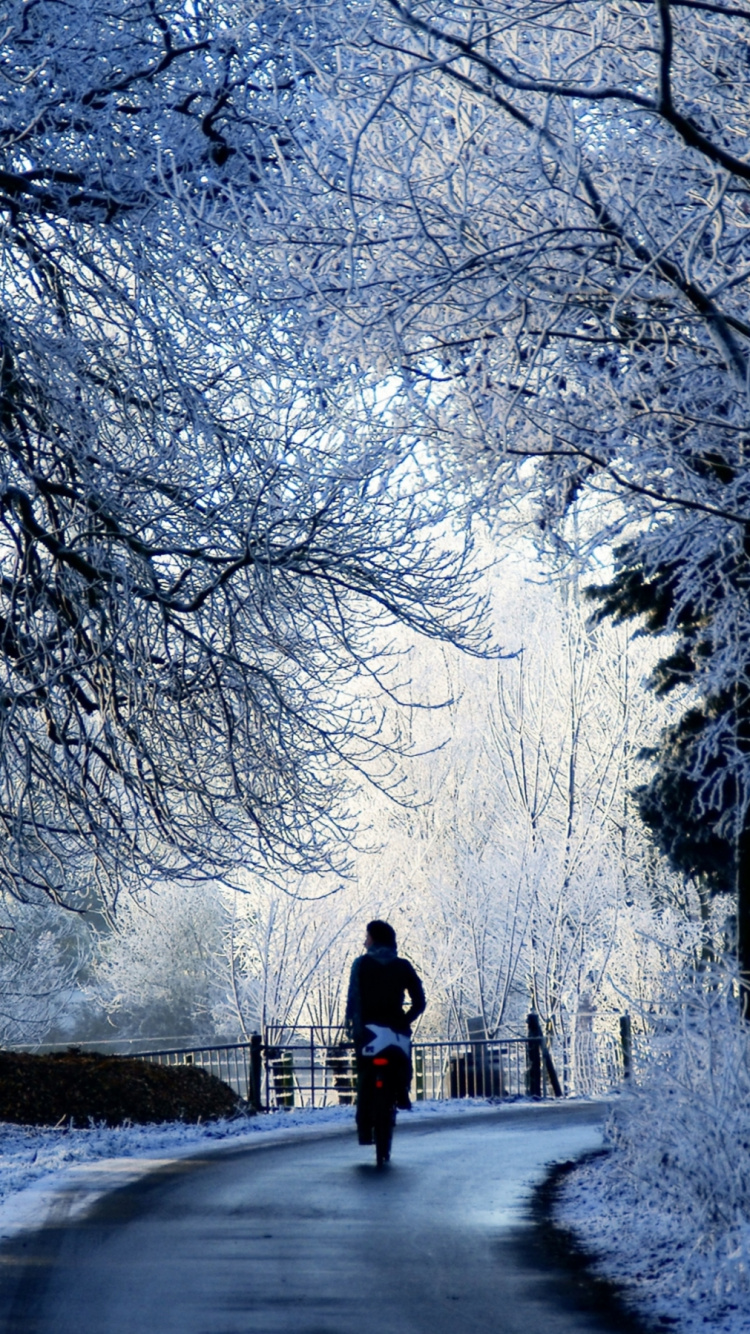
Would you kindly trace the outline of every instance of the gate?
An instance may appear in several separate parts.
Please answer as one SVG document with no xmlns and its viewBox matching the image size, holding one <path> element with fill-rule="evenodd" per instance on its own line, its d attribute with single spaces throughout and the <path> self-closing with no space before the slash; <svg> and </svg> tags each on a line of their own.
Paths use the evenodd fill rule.
<svg viewBox="0 0 750 1334">
<path fill-rule="evenodd" d="M 354 1048 L 340 1027 L 269 1025 L 262 1039 L 257 1034 L 244 1043 L 132 1053 L 134 1057 L 159 1065 L 193 1064 L 220 1078 L 257 1110 L 289 1110 L 296 1107 L 350 1106 L 356 1098 L 356 1066 Z M 411 1094 L 413 1101 L 476 1098 L 508 1099 L 529 1096 L 540 1098 L 563 1095 L 551 1056 L 541 1032 L 521 1038 L 417 1042 L 412 1045 L 413 1075 Z"/>
</svg>

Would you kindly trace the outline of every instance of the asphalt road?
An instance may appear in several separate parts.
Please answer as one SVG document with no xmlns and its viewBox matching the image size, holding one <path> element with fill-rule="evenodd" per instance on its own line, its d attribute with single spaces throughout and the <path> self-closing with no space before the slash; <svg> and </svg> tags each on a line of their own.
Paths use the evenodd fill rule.
<svg viewBox="0 0 750 1334">
<path fill-rule="evenodd" d="M 375 1171 L 371 1151 L 358 1147 L 353 1135 L 238 1151 L 175 1163 L 103 1199 L 83 1219 L 51 1226 L 6 1246 L 0 1253 L 0 1330 L 5 1334 L 295 1334 L 573 1334 L 610 1334 L 612 1325 L 560 1299 L 559 1287 L 532 1247 L 524 1245 L 529 1186 L 542 1176 L 545 1164 L 598 1146 L 600 1112 L 596 1107 L 556 1105 L 450 1124 L 420 1123 L 396 1132 L 393 1163 L 383 1174 Z"/>
</svg>

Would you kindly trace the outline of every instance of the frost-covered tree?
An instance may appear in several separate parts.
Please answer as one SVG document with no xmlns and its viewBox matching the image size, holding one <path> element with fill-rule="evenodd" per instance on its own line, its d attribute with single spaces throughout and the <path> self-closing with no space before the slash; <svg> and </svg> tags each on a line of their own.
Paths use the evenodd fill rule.
<svg viewBox="0 0 750 1334">
<path fill-rule="evenodd" d="M 217 1033 L 235 1040 L 239 1031 L 237 1023 L 226 1022 L 225 1001 L 231 990 L 231 970 L 224 939 L 231 916 L 231 895 L 212 884 L 187 886 L 159 885 L 139 897 L 123 896 L 114 919 L 96 934 L 91 967 L 83 989 L 85 1011 L 78 1023 L 100 1039 L 159 1040 L 160 1046 L 215 1038 Z"/>
<path fill-rule="evenodd" d="M 662 567 L 646 577 L 634 542 L 618 549 L 616 574 L 611 583 L 588 590 L 598 603 L 597 618 L 611 616 L 620 621 L 635 620 L 643 631 L 656 639 L 666 635 L 672 647 L 658 662 L 651 677 L 651 686 L 659 695 L 686 694 L 689 707 L 665 729 L 659 743 L 648 752 L 657 762 L 654 774 L 636 793 L 641 816 L 651 829 L 659 846 L 678 870 L 695 880 L 707 911 L 711 894 L 731 893 L 750 873 L 748 835 L 737 766 L 728 762 L 727 751 L 743 750 L 750 738 L 747 691 L 739 679 L 733 688 L 710 693 L 700 703 L 691 698 L 689 689 L 704 656 L 711 651 L 707 636 L 709 598 L 703 598 L 702 608 L 686 602 L 674 617 L 674 586 L 680 575 L 679 567 Z M 714 613 L 722 608 L 726 590 L 720 585 L 715 591 Z M 731 737 L 730 746 L 715 744 L 722 731 Z"/>
<path fill-rule="evenodd" d="M 489 488 L 508 485 L 515 471 L 550 522 L 586 484 L 627 495 L 632 514 L 665 502 L 710 519 L 743 521 L 742 480 L 732 473 L 746 410 L 745 201 L 750 172 L 742 156 L 748 132 L 744 17 L 730 7 L 661 3 L 456 3 L 446 0 L 382 0 L 378 3 L 310 6 L 310 13 L 337 35 L 337 62 L 319 69 L 316 85 L 326 113 L 305 123 L 299 134 L 299 158 L 315 159 L 317 192 L 299 169 L 299 199 L 331 227 L 327 249 L 313 228 L 294 234 L 295 213 L 280 218 L 279 251 L 300 291 L 337 316 L 330 333 L 369 360 L 408 369 L 414 412 L 421 386 L 425 414 Z"/>
<path fill-rule="evenodd" d="M 737 1024 L 736 991 L 739 980 L 734 970 L 713 968 L 687 979 L 678 968 L 658 1008 L 658 1024 L 637 1056 L 637 1082 L 613 1109 L 604 1139 L 609 1150 L 576 1170 L 562 1188 L 557 1216 L 562 1225 L 574 1229 L 580 1244 L 601 1257 L 600 1272 L 616 1277 L 631 1304 L 648 1321 L 665 1324 L 664 1314 L 686 1331 L 741 1328 L 749 1316 L 746 1236 L 750 1225 L 750 1036 L 746 1025 Z"/>
<path fill-rule="evenodd" d="M 435 785 L 431 889 L 439 914 L 436 948 L 444 951 L 447 967 L 434 969 L 441 990 L 450 994 L 452 1017 L 481 1014 L 488 1032 L 522 1022 L 529 1004 L 539 1012 L 550 1034 L 572 1034 L 583 998 L 601 1007 L 603 1018 L 627 1007 L 626 994 L 640 991 L 637 951 L 629 961 L 618 959 L 623 946 L 623 927 L 635 915 L 657 936 L 671 928 L 656 923 L 658 889 L 645 840 L 635 818 L 630 792 L 639 772 L 634 753 L 654 726 L 653 711 L 637 689 L 645 655 L 628 648 L 625 632 L 590 628 L 574 597 L 560 598 L 557 590 L 515 590 L 515 633 L 523 638 L 519 656 L 488 670 L 482 694 L 468 685 L 462 725 L 470 711 L 478 716 L 472 745 L 466 738 Z M 609 978 L 617 970 L 626 993 L 618 995 Z M 469 679 L 483 670 L 468 668 Z"/>
<path fill-rule="evenodd" d="M 212 884 L 189 887 L 163 885 L 140 897 L 130 896 L 121 900 L 114 922 L 98 936 L 85 991 L 86 1011 L 78 1019 L 80 1030 L 119 1040 L 148 1039 L 162 1043 L 245 1039 L 268 1024 L 337 1026 L 342 1021 L 350 961 L 360 947 L 368 913 L 358 881 L 332 888 L 311 878 L 291 880 L 285 889 L 245 874 L 240 892 Z M 110 1034 L 100 1023 L 105 1017 Z"/>
<path fill-rule="evenodd" d="M 703 922 L 696 894 L 656 859 L 635 816 L 630 792 L 643 772 L 636 755 L 668 715 L 638 687 L 655 654 L 647 640 L 629 644 L 624 628 L 589 626 L 571 591 L 525 580 L 534 564 L 502 565 L 493 584 L 495 629 L 517 653 L 497 664 L 415 643 L 410 658 L 415 699 L 451 700 L 443 709 L 394 709 L 412 799 L 401 802 L 364 783 L 355 808 L 361 832 L 351 877 L 291 877 L 283 888 L 246 875 L 239 894 L 214 886 L 183 891 L 164 886 L 138 903 L 130 898 L 117 911 L 117 930 L 101 938 L 88 996 L 108 1012 L 113 1034 L 205 1040 L 211 1035 L 246 1036 L 266 1024 L 335 1026 L 341 1022 L 350 963 L 361 948 L 365 922 L 382 915 L 396 926 L 400 947 L 424 977 L 429 1005 L 418 1031 L 422 1037 L 466 1036 L 466 1019 L 481 1016 L 488 1034 L 522 1034 L 529 1005 L 535 1005 L 549 1034 L 571 1054 L 586 1046 L 585 1021 L 600 1033 L 617 1031 L 617 1016 L 629 1008 L 637 1026 L 644 1027 L 674 958 L 696 960 L 721 922 Z"/>
<path fill-rule="evenodd" d="M 334 890 L 312 880 L 290 883 L 286 892 L 257 880 L 234 898 L 232 922 L 225 934 L 225 947 L 233 966 L 233 984 L 225 1005 L 227 1012 L 234 1013 L 244 1033 L 270 1023 L 287 1027 L 302 1024 L 336 1028 L 343 1020 L 351 959 L 360 949 L 368 916 L 359 882 L 340 885 Z"/>
<path fill-rule="evenodd" d="M 259 268 L 260 227 L 286 189 L 294 146 L 285 125 L 305 120 L 311 66 L 294 55 L 306 28 L 304 11 L 247 3 L 116 0 L 108 6 L 13 0 L 4 8 L 0 77 L 0 563 L 0 877 L 22 897 L 42 891 L 70 903 L 114 897 L 120 886 L 230 872 L 239 866 L 324 868 L 347 837 L 344 776 L 365 767 L 386 781 L 392 760 L 381 723 L 372 653 L 381 627 L 401 621 L 418 631 L 478 647 L 464 548 L 436 547 L 430 532 L 443 510 L 418 488 L 383 404 L 352 388 L 347 365 L 324 360 L 310 337 L 309 322 Z"/>
<path fill-rule="evenodd" d="M 92 939 L 78 915 L 62 914 L 42 895 L 36 903 L 20 903 L 6 891 L 0 899 L 0 1045 L 32 1045 L 43 1041 L 68 1018 L 73 1024 L 78 1022 L 80 1004 L 79 979 L 92 958 Z"/>
<path fill-rule="evenodd" d="M 320 312 L 324 346 L 401 377 L 404 423 L 419 422 L 448 476 L 468 479 L 485 502 L 514 499 L 513 522 L 530 523 L 563 548 L 571 509 L 586 514 L 589 549 L 625 536 L 646 582 L 673 571 L 667 630 L 693 617 L 703 633 L 690 684 L 705 706 L 706 728 L 687 761 L 701 817 L 725 806 L 732 785 L 732 838 L 747 842 L 750 771 L 746 699 L 749 678 L 747 425 L 750 358 L 748 303 L 748 15 L 741 7 L 679 0 L 551 3 L 507 0 L 344 0 L 309 6 L 310 25 L 327 34 L 337 59 L 315 67 L 316 111 L 296 130 L 291 192 L 274 218 L 276 263 L 291 292 Z M 750 968 L 750 855 L 737 855 L 740 959 Z"/>
<path fill-rule="evenodd" d="M 419 1031 L 465 1034 L 466 1018 L 480 1015 L 489 1034 L 516 1032 L 533 1004 L 551 1034 L 572 1035 L 584 997 L 597 1008 L 597 1026 L 612 1028 L 613 1016 L 644 1001 L 660 983 L 659 943 L 701 952 L 701 923 L 698 899 L 655 855 L 638 820 L 631 793 L 645 770 L 637 754 L 669 714 L 640 688 L 655 655 L 649 643 L 629 644 L 624 628 L 587 626 L 586 613 L 566 586 L 547 587 L 523 580 L 534 565 L 505 563 L 496 581 L 494 606 L 503 641 L 518 652 L 497 665 L 415 651 L 412 666 L 421 691 L 428 680 L 436 697 L 440 686 L 453 702 L 434 716 L 414 710 L 409 739 L 415 756 L 407 769 L 419 798 L 411 808 L 371 808 L 373 854 L 358 859 L 357 870 L 370 876 L 373 910 L 380 890 L 406 948 L 425 976 L 430 1002 Z"/>
</svg>

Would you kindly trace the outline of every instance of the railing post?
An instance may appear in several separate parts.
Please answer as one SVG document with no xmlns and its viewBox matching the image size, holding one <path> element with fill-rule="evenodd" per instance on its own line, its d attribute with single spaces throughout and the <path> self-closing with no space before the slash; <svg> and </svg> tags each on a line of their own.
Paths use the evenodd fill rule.
<svg viewBox="0 0 750 1334">
<path fill-rule="evenodd" d="M 529 1097 L 541 1099 L 542 1095 L 542 1033 L 540 1021 L 536 1013 L 532 1010 L 527 1017 L 527 1089 Z"/>
<path fill-rule="evenodd" d="M 423 1101 L 425 1098 L 425 1068 L 424 1051 L 416 1046 L 413 1049 L 413 1061 L 415 1088 L 415 1101 Z"/>
<path fill-rule="evenodd" d="M 623 1072 L 625 1080 L 629 1080 L 632 1075 L 632 1032 L 631 1019 L 628 1012 L 620 1016 L 619 1022 L 623 1061 Z"/>
<path fill-rule="evenodd" d="M 259 1112 L 262 1108 L 262 1040 L 260 1034 L 254 1032 L 250 1039 L 250 1076 L 248 1094 L 248 1102 L 255 1112 Z"/>
</svg>

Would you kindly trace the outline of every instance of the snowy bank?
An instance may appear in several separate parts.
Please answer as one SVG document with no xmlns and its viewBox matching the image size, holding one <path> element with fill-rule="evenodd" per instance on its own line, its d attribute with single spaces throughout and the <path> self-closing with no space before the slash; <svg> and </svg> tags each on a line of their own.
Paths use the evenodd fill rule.
<svg viewBox="0 0 750 1334">
<path fill-rule="evenodd" d="M 638 1087 L 617 1101 L 604 1132 L 609 1152 L 581 1164 L 561 1185 L 555 1216 L 596 1259 L 597 1272 L 620 1283 L 631 1306 L 647 1318 L 676 1326 L 684 1334 L 737 1334 L 750 1328 L 750 1032 L 741 1021 L 731 979 L 706 979 L 683 994 L 639 1075 Z"/>
</svg>

